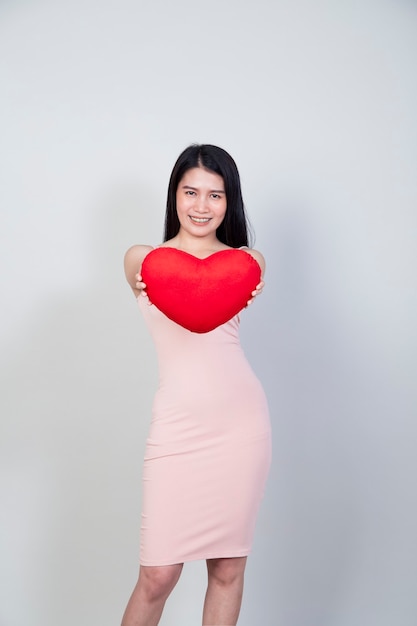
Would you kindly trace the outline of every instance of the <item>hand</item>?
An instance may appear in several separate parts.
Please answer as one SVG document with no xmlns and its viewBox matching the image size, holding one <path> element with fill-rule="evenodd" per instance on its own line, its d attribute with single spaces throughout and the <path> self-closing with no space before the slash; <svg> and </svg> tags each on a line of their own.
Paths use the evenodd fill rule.
<svg viewBox="0 0 417 626">
<path fill-rule="evenodd" d="M 251 292 L 251 296 L 252 296 L 248 301 L 246 306 L 249 306 L 254 300 L 257 296 L 261 294 L 265 284 L 263 280 L 261 280 L 261 282 L 256 286 L 255 290 Z"/>
<path fill-rule="evenodd" d="M 146 284 L 142 281 L 142 277 L 139 273 L 135 275 L 135 288 L 140 292 L 139 295 L 147 297 L 146 288 Z"/>
</svg>

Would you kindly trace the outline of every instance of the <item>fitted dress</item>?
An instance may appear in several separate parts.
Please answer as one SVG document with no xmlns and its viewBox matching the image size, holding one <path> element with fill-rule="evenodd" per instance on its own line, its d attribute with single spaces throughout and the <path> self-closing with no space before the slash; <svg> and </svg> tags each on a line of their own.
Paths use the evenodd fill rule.
<svg viewBox="0 0 417 626">
<path fill-rule="evenodd" d="M 267 401 L 261 385 L 245 357 L 239 341 L 239 315 L 208 333 L 193 333 L 172 321 L 141 294 L 138 303 L 155 344 L 159 370 L 159 381 L 153 404 L 149 435 L 146 444 L 142 478 L 143 490 L 140 543 L 140 561 L 142 565 L 160 566 L 202 559 L 247 556 L 251 549 L 257 514 L 264 491 L 271 458 L 271 434 Z"/>
</svg>

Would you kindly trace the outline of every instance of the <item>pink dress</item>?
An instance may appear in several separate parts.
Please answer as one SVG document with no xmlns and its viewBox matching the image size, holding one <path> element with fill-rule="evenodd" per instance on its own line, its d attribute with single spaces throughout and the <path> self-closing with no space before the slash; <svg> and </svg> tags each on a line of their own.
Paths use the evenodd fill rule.
<svg viewBox="0 0 417 626">
<path fill-rule="evenodd" d="M 239 342 L 239 316 L 208 333 L 200 334 L 191 332 L 173 322 L 153 305 L 149 305 L 146 297 L 139 296 L 138 303 L 156 345 L 159 368 L 159 384 L 154 400 L 149 436 L 147 440 L 143 471 L 143 490 L 140 561 L 142 565 L 165 565 L 200 559 L 246 556 L 250 552 L 259 505 L 263 495 L 270 464 L 271 448 L 268 406 L 262 387 L 247 361 Z"/>
</svg>

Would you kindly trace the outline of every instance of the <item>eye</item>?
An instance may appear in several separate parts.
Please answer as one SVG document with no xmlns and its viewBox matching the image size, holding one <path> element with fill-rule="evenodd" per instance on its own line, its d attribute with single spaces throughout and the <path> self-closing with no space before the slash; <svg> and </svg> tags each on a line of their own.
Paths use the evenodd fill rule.
<svg viewBox="0 0 417 626">
<path fill-rule="evenodd" d="M 187 195 L 191 196 L 195 195 L 195 192 L 192 190 L 186 190 L 185 195 Z"/>
<path fill-rule="evenodd" d="M 214 194 L 211 194 L 214 199 L 219 199 L 222 197 L 218 194 L 216 193 L 212 193 Z"/>
</svg>

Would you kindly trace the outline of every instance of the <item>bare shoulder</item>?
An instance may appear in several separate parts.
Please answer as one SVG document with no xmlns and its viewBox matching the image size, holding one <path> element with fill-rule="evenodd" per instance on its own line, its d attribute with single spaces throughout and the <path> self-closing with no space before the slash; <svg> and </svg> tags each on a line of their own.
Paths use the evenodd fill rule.
<svg viewBox="0 0 417 626">
<path fill-rule="evenodd" d="M 132 245 L 126 252 L 124 258 L 124 267 L 127 280 L 131 287 L 135 290 L 136 279 L 136 275 L 140 272 L 143 260 L 148 253 L 153 250 L 153 246 L 143 245 Z"/>
<path fill-rule="evenodd" d="M 125 261 L 125 265 L 128 264 L 129 265 L 133 263 L 137 268 L 136 272 L 140 267 L 145 257 L 154 247 L 147 245 L 133 245 L 126 251 L 124 259 Z M 139 267 L 137 266 L 139 262 Z"/>
<path fill-rule="evenodd" d="M 257 250 L 245 247 L 241 249 L 243 250 L 249 254 L 257 261 L 261 268 L 262 274 L 262 275 L 265 273 L 265 269 L 266 265 L 264 256 Z"/>
</svg>

